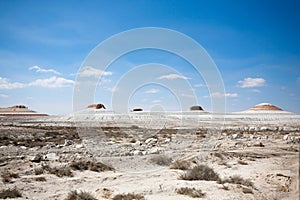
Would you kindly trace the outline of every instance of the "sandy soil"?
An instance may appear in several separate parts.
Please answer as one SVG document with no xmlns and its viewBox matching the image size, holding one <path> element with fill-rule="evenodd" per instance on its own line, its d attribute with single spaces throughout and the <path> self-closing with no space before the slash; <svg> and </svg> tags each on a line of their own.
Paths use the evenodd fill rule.
<svg viewBox="0 0 300 200">
<path fill-rule="evenodd" d="M 203 128 L 189 128 L 185 127 L 167 128 L 156 130 L 145 129 L 138 126 L 124 127 L 108 127 L 103 124 L 95 127 L 77 130 L 72 124 L 58 123 L 32 123 L 26 123 L 28 118 L 8 118 L 2 117 L 0 121 L 0 171 L 3 179 L 0 183 L 0 189 L 17 188 L 23 196 L 16 199 L 65 199 L 72 190 L 88 192 L 97 199 L 112 199 L 118 194 L 124 194 L 131 193 L 143 195 L 145 199 L 152 200 L 162 199 L 166 200 L 195 199 L 175 192 L 180 188 L 185 187 L 199 189 L 205 194 L 201 199 L 299 199 L 299 143 L 300 133 L 298 129 L 281 129 L 245 130 L 246 131 L 224 129 L 217 132 L 217 137 L 212 138 L 210 130 Z M 207 165 L 216 172 L 221 180 L 238 175 L 244 180 L 250 181 L 251 185 L 240 183 L 220 183 L 220 181 L 192 180 L 181 180 L 181 176 L 187 173 L 195 166 Z M 103 171 L 96 167 L 93 172 L 90 166 L 85 170 L 77 170 L 72 164 L 80 162 L 85 163 L 102 163 L 114 169 Z M 188 170 L 171 169 L 177 160 L 184 161 L 189 164 Z M 69 173 L 58 172 L 52 169 L 70 169 Z M 19 176 L 8 175 L 14 173 Z M 300 124 L 295 124 L 296 128 Z"/>
</svg>

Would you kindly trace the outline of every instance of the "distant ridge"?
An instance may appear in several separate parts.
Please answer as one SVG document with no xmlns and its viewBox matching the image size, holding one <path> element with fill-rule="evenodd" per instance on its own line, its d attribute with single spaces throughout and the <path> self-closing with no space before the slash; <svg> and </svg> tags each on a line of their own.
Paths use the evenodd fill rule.
<svg viewBox="0 0 300 200">
<path fill-rule="evenodd" d="M 28 107 L 23 105 L 15 105 L 10 107 L 4 108 L 0 108 L 0 116 L 49 116 L 46 114 L 38 113 L 35 111 L 28 109 Z"/>
<path fill-rule="evenodd" d="M 259 104 L 258 104 L 249 109 L 249 110 L 258 111 L 274 111 L 272 110 L 277 111 L 283 111 L 282 109 L 269 103 L 261 103 Z"/>
</svg>

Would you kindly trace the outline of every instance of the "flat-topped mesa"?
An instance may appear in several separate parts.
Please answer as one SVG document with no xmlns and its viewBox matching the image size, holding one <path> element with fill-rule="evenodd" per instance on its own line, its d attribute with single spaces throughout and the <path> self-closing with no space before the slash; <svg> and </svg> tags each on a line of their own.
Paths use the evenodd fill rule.
<svg viewBox="0 0 300 200">
<path fill-rule="evenodd" d="M 204 111 L 202 107 L 198 105 L 196 106 L 192 106 L 190 107 L 190 111 Z"/>
<path fill-rule="evenodd" d="M 256 111 L 283 111 L 282 109 L 275 106 L 269 103 L 261 103 L 259 104 L 258 104 L 249 109 L 249 110 Z"/>
<path fill-rule="evenodd" d="M 106 109 L 107 108 L 103 105 L 105 104 L 92 104 L 87 107 L 88 108 L 100 109 L 104 108 L 102 109 Z"/>
<path fill-rule="evenodd" d="M 48 116 L 47 114 L 37 113 L 36 111 L 30 110 L 27 106 L 23 105 L 15 105 L 10 107 L 4 108 L 0 108 L 0 116 Z"/>
</svg>

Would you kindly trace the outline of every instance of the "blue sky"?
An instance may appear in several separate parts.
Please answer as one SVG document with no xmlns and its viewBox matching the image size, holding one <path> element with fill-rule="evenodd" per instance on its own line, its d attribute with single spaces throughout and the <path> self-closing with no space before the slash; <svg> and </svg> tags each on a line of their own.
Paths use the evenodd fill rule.
<svg viewBox="0 0 300 200">
<path fill-rule="evenodd" d="M 66 114 L 72 112 L 73 89 L 76 79 L 76 75 L 82 63 L 91 50 L 101 42 L 113 35 L 133 28 L 150 27 L 161 27 L 176 30 L 192 38 L 205 48 L 216 64 L 222 76 L 226 93 L 226 108 L 227 112 L 241 111 L 259 103 L 268 102 L 291 112 L 300 113 L 300 30 L 299 26 L 300 22 L 299 1 L 200 1 L 125 1 L 32 1 L 0 0 L 0 107 L 5 107 L 17 104 L 24 104 L 37 111 L 52 114 Z M 207 110 L 211 110 L 211 96 L 202 77 L 195 73 L 188 62 L 169 53 L 155 50 L 146 50 L 131 53 L 120 58 L 109 67 L 104 77 L 104 83 L 95 90 L 95 102 L 104 103 L 110 109 L 114 109 L 111 100 L 113 94 L 118 92 L 117 82 L 129 71 L 140 65 L 154 62 L 169 66 L 177 72 L 170 71 L 160 75 L 168 81 L 185 80 L 189 83 L 197 98 L 197 103 Z M 175 95 L 166 87 L 156 84 L 149 84 L 132 91 L 131 99 L 126 99 L 130 110 L 134 107 L 142 107 L 148 111 L 160 105 L 165 110 L 179 110 L 179 105 Z M 100 75 L 97 69 L 89 68 L 89 73 Z M 189 97 L 189 93 L 181 93 L 182 96 Z M 188 109 L 187 105 L 192 101 L 187 103 L 183 110 Z M 217 98 L 221 94 L 212 94 Z"/>
</svg>

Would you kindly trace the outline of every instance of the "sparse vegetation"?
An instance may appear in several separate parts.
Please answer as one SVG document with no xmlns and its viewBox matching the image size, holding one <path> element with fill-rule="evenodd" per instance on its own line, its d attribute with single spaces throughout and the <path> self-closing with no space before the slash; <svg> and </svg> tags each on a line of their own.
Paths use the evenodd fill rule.
<svg viewBox="0 0 300 200">
<path fill-rule="evenodd" d="M 187 170 L 190 168 L 191 164 L 190 162 L 183 160 L 176 160 L 175 162 L 171 164 L 170 169 L 174 169 Z"/>
<path fill-rule="evenodd" d="M 253 192 L 251 188 L 247 188 L 243 187 L 242 190 L 243 193 L 247 194 L 248 193 L 249 194 L 253 194 Z"/>
<path fill-rule="evenodd" d="M 12 178 L 19 178 L 19 175 L 16 173 L 12 173 L 8 171 L 4 171 L 1 176 L 2 178 L 3 183 L 12 183 Z"/>
<path fill-rule="evenodd" d="M 114 168 L 110 166 L 100 162 L 88 161 L 83 160 L 81 161 L 75 161 L 70 164 L 70 167 L 75 170 L 79 170 L 81 171 L 85 170 L 89 170 L 97 172 L 109 171 L 113 171 L 114 169 Z"/>
<path fill-rule="evenodd" d="M 251 187 L 249 186 L 253 187 L 253 182 L 252 184 L 251 180 L 247 179 L 243 179 L 243 178 L 237 175 L 234 175 L 234 176 L 221 180 L 220 178 L 218 181 L 218 183 L 222 184 L 227 183 L 237 184 L 246 186 Z"/>
<path fill-rule="evenodd" d="M 139 194 L 129 193 L 127 194 L 119 194 L 113 197 L 113 200 L 145 200 L 145 197 Z"/>
<path fill-rule="evenodd" d="M 68 167 L 59 167 L 61 168 L 53 167 L 55 168 L 51 168 L 49 171 L 50 174 L 54 174 L 59 177 L 65 177 L 63 176 L 73 177 L 73 174 L 70 168 Z"/>
<path fill-rule="evenodd" d="M 34 179 L 37 181 L 42 182 L 46 182 L 47 181 L 45 177 L 38 177 Z"/>
<path fill-rule="evenodd" d="M 35 168 L 34 171 L 35 175 L 40 175 L 44 173 L 44 171 L 42 167 L 38 167 L 40 168 Z"/>
<path fill-rule="evenodd" d="M 13 198 L 22 197 L 21 193 L 17 188 L 13 188 L 11 189 L 5 189 L 0 191 L 0 198 L 2 199 Z"/>
<path fill-rule="evenodd" d="M 243 165 L 248 165 L 248 163 L 242 160 L 238 160 L 238 162 L 237 160 L 238 164 Z"/>
<path fill-rule="evenodd" d="M 79 194 L 77 191 L 72 191 L 68 194 L 67 198 L 64 199 L 67 200 L 97 200 L 97 199 L 87 192 L 83 192 L 82 190 Z"/>
<path fill-rule="evenodd" d="M 176 190 L 176 191 L 178 194 L 185 195 L 189 196 L 193 198 L 200 198 L 205 196 L 205 193 L 202 193 L 201 189 L 190 188 L 186 187 L 183 187 Z"/>
<path fill-rule="evenodd" d="M 184 174 L 180 176 L 180 179 L 185 180 L 200 180 L 213 181 L 217 181 L 220 179 L 219 176 L 213 169 L 206 165 L 199 165 L 192 168 L 192 169 L 188 171 Z"/>
<path fill-rule="evenodd" d="M 171 161 L 172 163 L 172 159 L 170 157 L 163 155 L 158 155 L 160 156 L 156 156 L 150 159 L 151 162 L 157 165 L 164 166 L 166 166 L 170 165 Z"/>
</svg>

